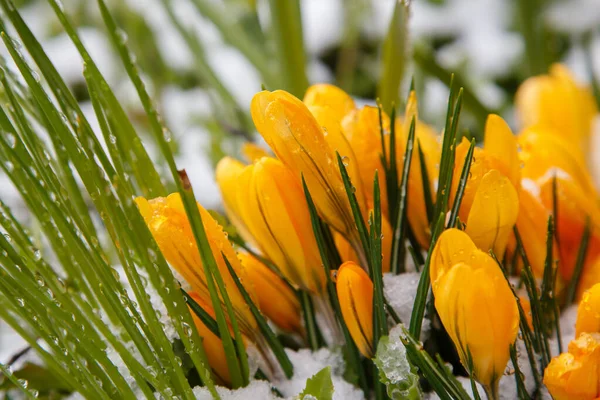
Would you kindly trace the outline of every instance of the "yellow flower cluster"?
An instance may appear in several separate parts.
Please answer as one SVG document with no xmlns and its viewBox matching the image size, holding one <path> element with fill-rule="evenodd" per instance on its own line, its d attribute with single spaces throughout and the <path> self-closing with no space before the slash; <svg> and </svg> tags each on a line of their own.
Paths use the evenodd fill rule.
<svg viewBox="0 0 600 400">
<path fill-rule="evenodd" d="M 256 322 L 224 265 L 226 256 L 264 315 L 284 331 L 304 335 L 300 304 L 295 290 L 303 291 L 318 299 L 326 297 L 326 278 L 303 189 L 304 181 L 322 218 L 330 229 L 343 264 L 337 269 L 336 286 L 342 316 L 357 347 L 365 357 L 373 357 L 373 284 L 368 273 L 368 265 L 338 165 L 338 153 L 348 172 L 362 217 L 366 219 L 374 209 L 374 180 L 377 172 L 381 191 L 383 272 L 389 271 L 393 234 L 383 161 L 390 156 L 389 131 L 393 125 L 397 135 L 395 152 L 400 169 L 412 120 L 416 121 L 415 142 L 425 157 L 423 165 L 414 150 L 408 182 L 407 218 L 421 249 L 429 249 L 431 239 L 430 224 L 427 215 L 424 185 L 421 167 L 426 166 L 431 194 L 436 192 L 442 143 L 435 130 L 419 121 L 416 93 L 410 92 L 404 115 L 394 120 L 374 106 L 358 108 L 350 96 L 333 85 L 321 84 L 310 87 L 302 101 L 284 91 L 264 91 L 256 94 L 251 103 L 251 115 L 257 129 L 275 155 L 250 144 L 243 149 L 249 164 L 225 156 L 215 170 L 227 216 L 247 244 L 269 263 L 245 252 L 236 253 L 219 224 L 199 205 L 208 239 L 245 336 L 253 341 L 257 330 Z M 600 281 L 600 216 L 596 192 L 586 165 L 586 152 L 592 118 L 596 111 L 589 93 L 577 86 L 564 67 L 554 65 L 549 75 L 530 79 L 518 90 L 516 103 L 523 130 L 516 136 L 501 117 L 491 114 L 486 121 L 483 146 L 475 149 L 458 216 L 462 224 L 442 232 L 431 255 L 430 275 L 437 313 L 458 350 L 462 363 L 488 390 L 495 391 L 509 357 L 509 347 L 516 339 L 519 321 L 516 300 L 500 267 L 490 252 L 501 262 L 506 254 L 512 259 L 517 249 L 513 230 L 516 225 L 535 275 L 541 277 L 546 256 L 546 222 L 555 209 L 557 240 L 554 257 L 559 266 L 559 284 L 571 279 L 584 227 L 589 220 L 591 237 L 579 293 Z M 138 206 L 166 259 L 192 287 L 199 304 L 212 312 L 200 256 L 179 196 L 174 193 L 166 198 L 137 199 Z M 580 389 L 591 393 L 592 382 L 598 390 L 598 377 L 577 365 L 597 368 L 600 314 L 588 314 L 583 307 L 577 329 L 580 335 L 569 347 L 569 352 L 551 362 L 544 380 L 554 395 L 581 379 L 589 379 Z M 219 340 L 197 321 L 201 334 L 213 349 L 207 354 L 217 376 L 226 383 L 229 379 Z M 465 139 L 455 147 L 455 161 L 449 205 L 454 203 L 470 143 Z M 600 295 L 592 291 L 585 294 L 583 304 L 600 302 Z"/>
</svg>

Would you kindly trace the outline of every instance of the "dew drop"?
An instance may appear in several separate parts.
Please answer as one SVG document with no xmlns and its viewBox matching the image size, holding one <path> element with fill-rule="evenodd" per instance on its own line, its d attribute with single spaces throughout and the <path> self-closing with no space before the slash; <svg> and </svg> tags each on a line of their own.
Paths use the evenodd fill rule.
<svg viewBox="0 0 600 400">
<path fill-rule="evenodd" d="M 17 143 L 16 138 L 16 136 L 12 133 L 8 132 L 6 135 L 6 140 L 9 147 L 14 149 L 15 148 Z"/>
</svg>

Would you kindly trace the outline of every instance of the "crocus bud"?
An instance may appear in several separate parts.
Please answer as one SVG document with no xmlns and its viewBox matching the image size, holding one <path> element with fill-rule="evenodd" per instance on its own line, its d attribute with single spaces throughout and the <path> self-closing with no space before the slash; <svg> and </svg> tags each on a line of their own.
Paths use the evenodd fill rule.
<svg viewBox="0 0 600 400">
<path fill-rule="evenodd" d="M 352 338 L 360 351 L 365 357 L 369 358 L 373 356 L 373 284 L 366 272 L 360 266 L 355 263 L 350 261 L 342 264 L 337 272 L 336 284 L 338 297 L 343 318 Z"/>
<path fill-rule="evenodd" d="M 241 219 L 252 235 L 263 254 L 276 265 L 282 275 L 290 282 L 300 288 L 316 293 L 322 293 L 325 285 L 325 273 L 323 268 L 302 186 L 294 174 L 283 163 L 276 159 L 264 157 L 244 169 L 237 181 L 237 185 L 231 188 L 235 193 Z"/>
<path fill-rule="evenodd" d="M 220 338 L 213 333 L 201 320 L 194 312 L 190 310 L 192 316 L 199 335 L 202 339 L 202 344 L 208 360 L 209 365 L 220 383 L 227 385 L 231 384 L 230 376 L 223 344 Z M 196 303 L 206 311 L 210 315 L 215 318 L 214 310 L 195 292 L 191 292 L 187 294 L 193 298 Z"/>
<path fill-rule="evenodd" d="M 596 333 L 591 334 L 587 333 L 583 333 L 576 339 L 570 342 L 567 354 L 563 353 L 553 359 L 545 369 L 543 381 L 551 395 L 556 400 L 592 400 L 597 398 L 600 394 L 600 382 L 599 378 L 600 370 L 600 334 Z"/>
<path fill-rule="evenodd" d="M 148 227 L 166 260 L 181 274 L 199 296 L 207 303 L 211 304 L 204 268 L 196 242 L 179 193 L 173 193 L 165 198 L 161 197 L 150 200 L 140 197 L 135 200 L 142 215 Z M 243 282 L 246 282 L 245 272 L 238 259 L 236 254 L 223 229 L 215 220 L 202 206 L 198 204 L 201 217 L 209 244 L 233 306 L 236 317 L 243 333 L 250 337 L 255 337 L 257 330 L 257 324 L 249 308 L 232 278 L 225 262 L 225 256 Z M 247 291 L 253 296 L 255 292 L 251 286 L 246 286 Z"/>
<path fill-rule="evenodd" d="M 519 323 L 519 314 L 514 296 L 500 268 L 492 257 L 478 249 L 465 232 L 450 228 L 440 235 L 434 250 L 430 272 L 436 308 L 443 324 L 457 348 L 462 363 L 468 369 L 472 365 L 471 373 L 488 391 L 496 392 L 499 379 L 503 373 L 509 358 L 509 349 L 516 339 Z"/>
<path fill-rule="evenodd" d="M 248 279 L 253 284 L 260 307 L 261 311 L 280 328 L 284 331 L 302 333 L 301 314 L 301 308 L 297 297 L 292 288 L 287 284 L 273 271 L 255 257 L 247 253 L 241 253 L 237 255 L 245 269 Z"/>
<path fill-rule="evenodd" d="M 360 242 L 352 213 L 338 166 L 338 162 L 334 152 L 325 139 L 323 129 L 304 103 L 292 95 L 284 91 L 264 91 L 255 95 L 251 104 L 251 114 L 257 129 L 277 156 L 291 171 L 296 180 L 304 177 L 319 212 L 329 225 L 350 239 L 357 249 Z"/>
<path fill-rule="evenodd" d="M 579 304 L 577 318 L 575 328 L 576 326 L 576 338 L 583 333 L 600 333 L 600 282 L 584 292 L 582 300 Z"/>
</svg>

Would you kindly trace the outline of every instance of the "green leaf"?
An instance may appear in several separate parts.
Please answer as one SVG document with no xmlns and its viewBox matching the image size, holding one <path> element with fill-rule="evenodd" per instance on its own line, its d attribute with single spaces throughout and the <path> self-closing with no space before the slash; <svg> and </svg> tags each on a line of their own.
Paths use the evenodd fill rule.
<svg viewBox="0 0 600 400">
<path fill-rule="evenodd" d="M 419 377 L 416 368 L 408 361 L 405 347 L 400 339 L 401 331 L 397 328 L 393 328 L 389 336 L 381 337 L 377 348 L 374 363 L 378 366 L 380 381 L 385 384 L 388 396 L 393 400 L 414 400 L 422 398 L 419 383 Z"/>
<path fill-rule="evenodd" d="M 331 377 L 331 367 L 327 366 L 307 380 L 305 388 L 296 399 L 301 400 L 313 399 L 321 400 L 332 400 L 334 389 L 333 383 Z"/>
</svg>

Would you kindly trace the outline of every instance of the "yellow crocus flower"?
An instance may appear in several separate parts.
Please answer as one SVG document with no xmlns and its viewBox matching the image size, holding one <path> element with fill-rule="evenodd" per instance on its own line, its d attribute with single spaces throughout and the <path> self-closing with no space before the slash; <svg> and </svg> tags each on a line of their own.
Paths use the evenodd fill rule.
<svg viewBox="0 0 600 400">
<path fill-rule="evenodd" d="M 490 115 L 486 122 L 484 148 L 475 148 L 468 178 L 458 215 L 462 222 L 466 222 L 466 231 L 478 247 L 485 251 L 492 250 L 501 261 L 519 213 L 519 199 L 520 177 L 518 166 L 515 162 L 518 158 L 516 140 L 506 123 L 497 115 Z M 469 147 L 469 143 L 465 138 L 456 149 L 456 159 L 452 184 L 451 198 L 449 204 L 453 204 Z"/>
<path fill-rule="evenodd" d="M 256 258 L 248 253 L 241 253 L 237 255 L 245 269 L 249 281 L 253 284 L 261 311 L 280 328 L 284 331 L 302 333 L 303 331 L 300 315 L 301 309 L 298 299 L 292 288 L 286 284 L 282 278 Z"/>
<path fill-rule="evenodd" d="M 229 195 L 234 196 L 241 220 L 261 250 L 279 269 L 282 275 L 291 283 L 303 289 L 316 293 L 322 293 L 324 289 L 325 275 L 313 231 L 309 213 L 302 186 L 293 172 L 277 159 L 265 157 L 243 168 L 234 185 L 223 185 L 218 181 L 222 191 L 227 190 L 233 191 Z"/>
<path fill-rule="evenodd" d="M 347 237 L 356 249 L 360 249 L 360 241 L 345 190 L 334 151 L 327 142 L 322 128 L 305 104 L 294 96 L 284 91 L 262 91 L 254 96 L 251 105 L 251 115 L 258 131 L 281 161 L 292 171 L 294 176 L 299 180 L 303 175 L 320 214 L 329 225 Z"/>
<path fill-rule="evenodd" d="M 208 360 L 209 365 L 217 378 L 219 383 L 229 386 L 231 381 L 224 348 L 221 339 L 212 332 L 191 309 L 190 311 L 192 316 L 200 337 L 202 338 L 202 344 Z M 197 293 L 191 292 L 187 294 L 194 299 L 208 314 L 215 318 L 214 310 Z"/>
<path fill-rule="evenodd" d="M 578 86 L 570 72 L 565 66 L 558 64 L 551 65 L 550 74 L 532 77 L 526 80 L 518 89 L 515 100 L 517 115 L 524 128 L 535 126 L 547 130 L 553 134 L 559 136 L 576 145 L 581 151 L 585 152 L 591 129 L 592 121 L 597 110 L 593 96 L 589 89 Z"/>
<path fill-rule="evenodd" d="M 593 400 L 600 396 L 600 334 L 596 333 L 583 333 L 577 338 L 569 343 L 568 352 L 561 354 L 553 359 L 545 369 L 543 381 L 551 395 L 556 400 Z"/>
<path fill-rule="evenodd" d="M 371 358 L 374 352 L 373 345 L 373 284 L 368 275 L 359 265 L 354 262 L 350 261 L 342 264 L 337 272 L 336 285 L 338 297 L 343 318 L 352 338 L 360 351 L 366 358 Z"/>
<path fill-rule="evenodd" d="M 142 216 L 165 258 L 185 279 L 196 293 L 207 303 L 211 303 L 206 278 L 199 251 L 179 193 L 173 193 L 165 198 L 161 197 L 150 200 L 140 197 L 135 200 Z M 229 273 L 224 257 L 225 256 L 242 281 L 247 282 L 245 272 L 238 259 L 236 254 L 223 229 L 202 206 L 198 203 L 199 210 L 210 247 L 227 290 L 228 295 L 233 305 L 236 317 L 243 333 L 250 337 L 255 336 L 257 331 L 257 323 Z M 255 292 L 251 286 L 246 286 L 247 291 L 253 296 Z"/>
<path fill-rule="evenodd" d="M 576 337 L 583 333 L 600 333 L 600 283 L 598 283 L 584 292 L 583 296 L 579 304 L 577 318 L 575 328 L 576 326 Z"/>
<path fill-rule="evenodd" d="M 569 176 L 585 191 L 591 193 L 595 193 L 595 191 L 590 174 L 586 167 L 583 154 L 579 148 L 575 147 L 566 139 L 560 136 L 554 135 L 550 132 L 536 127 L 532 127 L 524 130 L 517 136 L 518 144 L 521 150 L 519 154 L 522 164 L 522 176 L 535 181 L 545 176 L 551 168 L 554 171 L 561 171 L 565 173 Z"/>
<path fill-rule="evenodd" d="M 466 233 L 456 229 L 449 229 L 440 235 L 433 254 L 430 273 L 436 308 L 443 324 L 458 350 L 461 361 L 468 370 L 470 355 L 473 368 L 471 373 L 486 389 L 489 393 L 496 393 L 498 382 L 503 373 L 509 358 L 509 347 L 516 339 L 519 323 L 519 314 L 514 296 L 499 266 L 489 255 L 478 249 Z"/>
</svg>

